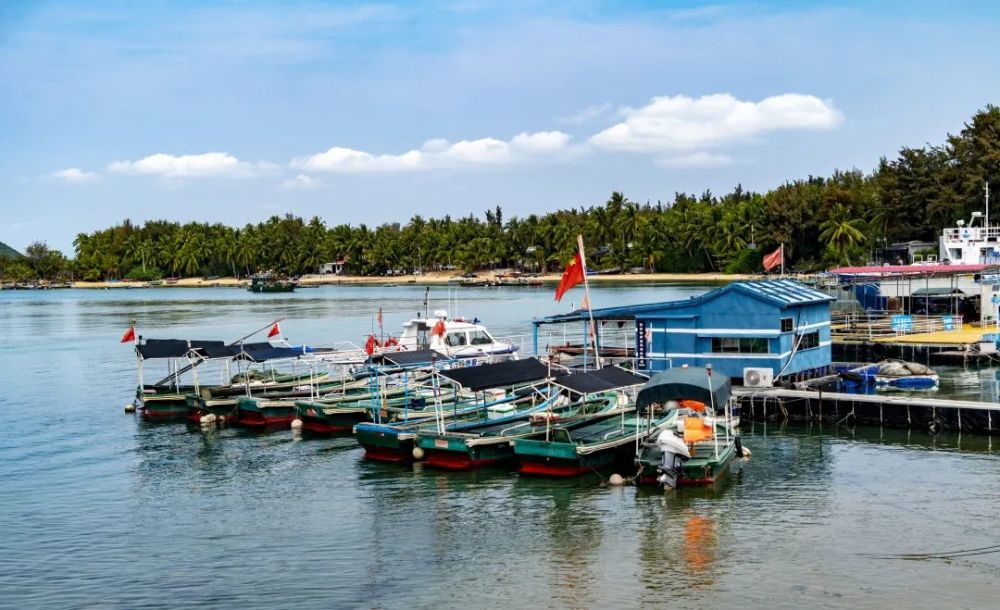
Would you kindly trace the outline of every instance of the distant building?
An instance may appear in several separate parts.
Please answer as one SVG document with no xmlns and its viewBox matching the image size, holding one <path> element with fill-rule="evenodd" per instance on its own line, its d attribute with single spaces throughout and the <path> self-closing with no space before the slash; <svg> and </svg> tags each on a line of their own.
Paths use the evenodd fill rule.
<svg viewBox="0 0 1000 610">
<path fill-rule="evenodd" d="M 937 243 L 914 240 L 906 242 L 894 243 L 888 246 L 885 251 L 885 258 L 884 262 L 891 264 L 909 264 L 921 262 L 936 262 L 938 259 L 938 252 L 939 248 Z"/>
<path fill-rule="evenodd" d="M 346 263 L 346 259 L 320 265 L 317 272 L 322 275 L 326 274 L 343 275 Z"/>
<path fill-rule="evenodd" d="M 710 364 L 720 374 L 742 379 L 745 367 L 770 368 L 776 378 L 823 370 L 832 363 L 830 319 L 830 303 L 834 298 L 797 281 L 782 279 L 733 283 L 686 300 L 597 309 L 592 312 L 600 327 L 610 322 L 631 323 L 634 327 L 634 340 L 628 353 L 634 357 L 637 368 L 654 371 L 685 365 L 700 367 Z M 535 320 L 536 353 L 538 330 L 540 325 L 577 322 L 587 324 L 588 312 L 582 311 Z"/>
</svg>

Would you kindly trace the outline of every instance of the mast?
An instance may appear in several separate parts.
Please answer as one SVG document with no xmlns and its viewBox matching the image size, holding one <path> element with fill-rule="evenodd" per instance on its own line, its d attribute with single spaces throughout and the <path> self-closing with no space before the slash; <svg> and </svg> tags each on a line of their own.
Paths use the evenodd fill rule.
<svg viewBox="0 0 1000 610">
<path fill-rule="evenodd" d="M 592 336 L 596 365 L 599 370 L 602 366 L 600 357 L 597 336 L 597 332 L 592 311 L 593 311 L 593 305 L 589 291 L 589 282 L 586 265 L 583 240 L 582 235 L 578 235 L 577 240 L 582 269 L 584 278 L 586 301 L 587 299 L 590 328 L 590 332 Z"/>
<path fill-rule="evenodd" d="M 985 186 L 985 227 L 987 230 L 987 235 L 986 239 L 988 239 L 988 229 L 990 225 L 989 220 L 989 181 L 986 179 Z"/>
</svg>

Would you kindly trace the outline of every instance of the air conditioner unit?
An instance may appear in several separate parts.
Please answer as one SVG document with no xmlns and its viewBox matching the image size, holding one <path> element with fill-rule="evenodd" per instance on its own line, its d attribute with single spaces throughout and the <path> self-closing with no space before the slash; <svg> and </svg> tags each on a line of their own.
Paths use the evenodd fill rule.
<svg viewBox="0 0 1000 610">
<path fill-rule="evenodd" d="M 766 367 L 746 367 L 743 371 L 743 385 L 747 387 L 771 387 L 773 384 L 773 369 Z"/>
</svg>

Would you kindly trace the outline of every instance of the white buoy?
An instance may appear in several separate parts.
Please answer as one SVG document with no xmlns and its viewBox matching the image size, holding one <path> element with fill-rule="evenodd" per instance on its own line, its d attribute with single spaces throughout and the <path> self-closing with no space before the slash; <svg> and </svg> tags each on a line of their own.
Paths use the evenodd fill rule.
<svg viewBox="0 0 1000 610">
<path fill-rule="evenodd" d="M 415 460 L 421 460 L 424 458 L 425 454 L 424 450 L 420 447 L 414 447 L 412 451 L 412 455 Z"/>
<path fill-rule="evenodd" d="M 625 481 L 623 477 L 616 473 L 612 474 L 608 480 L 608 483 L 613 486 L 620 486 L 624 485 Z"/>
<path fill-rule="evenodd" d="M 201 416 L 199 421 L 203 424 L 215 424 L 218 418 L 215 414 L 210 413 L 205 415 Z"/>
<path fill-rule="evenodd" d="M 742 449 L 742 457 L 746 459 L 748 459 L 752 456 L 750 449 L 744 446 Z"/>
<path fill-rule="evenodd" d="M 134 403 L 127 403 L 124 407 L 124 412 L 127 413 L 133 413 L 136 411 L 136 407 Z"/>
<path fill-rule="evenodd" d="M 303 427 L 303 423 L 301 419 L 297 418 L 292 420 L 291 424 L 291 428 L 294 430 L 300 429 Z"/>
</svg>

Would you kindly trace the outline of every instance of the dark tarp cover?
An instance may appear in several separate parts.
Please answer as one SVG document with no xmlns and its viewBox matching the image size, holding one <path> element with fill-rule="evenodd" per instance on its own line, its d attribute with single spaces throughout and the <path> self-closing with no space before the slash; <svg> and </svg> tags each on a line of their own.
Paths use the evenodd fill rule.
<svg viewBox="0 0 1000 610">
<path fill-rule="evenodd" d="M 577 393 L 584 394 L 610 390 L 644 384 L 648 379 L 615 366 L 597 370 L 582 372 L 576 372 L 559 376 L 554 379 L 554 383 Z"/>
<path fill-rule="evenodd" d="M 717 408 L 722 406 L 731 396 L 731 381 L 727 375 L 716 372 L 710 378 L 705 368 L 674 368 L 655 374 L 638 393 L 636 407 L 640 410 L 653 403 L 664 403 L 670 400 L 678 401 L 691 398 L 710 406 L 713 401 Z"/>
<path fill-rule="evenodd" d="M 207 358 L 231 358 L 238 357 L 259 362 L 272 359 L 296 357 L 314 350 L 307 346 L 277 347 L 265 342 L 238 345 L 214 345 L 205 347 L 199 351 Z"/>
<path fill-rule="evenodd" d="M 446 354 L 430 349 L 392 352 L 373 355 L 370 359 L 370 363 L 377 364 L 387 364 L 399 366 L 408 366 L 428 364 L 434 361 L 445 361 L 450 359 Z"/>
<path fill-rule="evenodd" d="M 263 347 L 247 351 L 245 345 L 243 353 L 239 357 L 251 360 L 255 362 L 263 362 L 268 360 L 294 358 L 304 355 L 302 348 L 279 347 L 273 347 L 269 345 L 267 347 Z"/>
<path fill-rule="evenodd" d="M 184 357 L 191 349 L 199 349 L 211 346 L 224 346 L 224 341 L 185 340 L 171 339 L 147 339 L 136 348 L 143 359 L 170 358 L 177 358 Z"/>
<path fill-rule="evenodd" d="M 471 390 L 476 391 L 490 388 L 506 386 L 544 379 L 548 376 L 548 368 L 535 358 L 522 359 L 471 367 L 458 368 L 442 371 L 442 375 Z"/>
<path fill-rule="evenodd" d="M 242 352 L 240 345 L 220 345 L 218 346 L 207 346 L 201 350 L 202 355 L 209 359 L 220 358 L 232 358 Z"/>
</svg>

